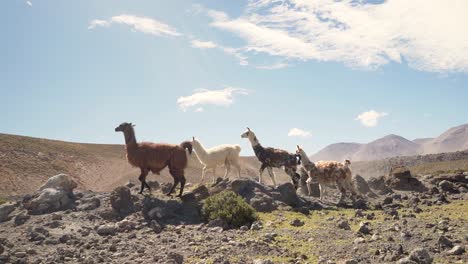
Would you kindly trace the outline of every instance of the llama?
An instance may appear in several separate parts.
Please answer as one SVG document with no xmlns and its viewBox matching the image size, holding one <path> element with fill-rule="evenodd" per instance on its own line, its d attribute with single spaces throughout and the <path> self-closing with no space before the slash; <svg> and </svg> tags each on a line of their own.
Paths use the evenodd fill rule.
<svg viewBox="0 0 468 264">
<path fill-rule="evenodd" d="M 352 181 L 352 174 L 349 165 L 352 163 L 348 160 L 345 160 L 344 163 L 333 161 L 320 161 L 315 163 L 310 160 L 304 150 L 298 145 L 296 153 L 301 156 L 302 165 L 309 174 L 309 177 L 306 182 L 309 191 L 309 195 L 311 195 L 311 184 L 313 180 L 317 180 L 319 184 L 320 194 L 320 200 L 323 201 L 325 194 L 325 186 L 333 184 L 338 188 L 341 193 L 341 195 L 339 203 L 343 202 L 346 195 L 346 191 L 348 191 L 352 194 L 351 198 L 354 200 L 357 194 Z"/>
<path fill-rule="evenodd" d="M 209 149 L 205 149 L 203 145 L 197 140 L 193 136 L 192 141 L 192 145 L 195 152 L 200 162 L 203 166 L 202 175 L 202 183 L 208 169 L 212 169 L 213 173 L 213 182 L 215 182 L 216 174 L 216 166 L 225 164 L 225 172 L 224 177 L 225 179 L 230 172 L 231 164 L 237 169 L 238 173 L 238 178 L 240 178 L 241 169 L 239 162 L 239 155 L 242 148 L 238 145 L 220 145 Z"/>
<path fill-rule="evenodd" d="M 272 148 L 271 147 L 265 148 L 261 145 L 253 131 L 248 128 L 247 127 L 247 131 L 242 134 L 240 138 L 248 138 L 253 148 L 255 154 L 258 159 L 262 164 L 259 171 L 259 183 L 262 183 L 262 175 L 264 170 L 267 169 L 270 176 L 274 185 L 277 186 L 274 171 L 273 173 L 273 168 L 279 168 L 284 167 L 285 172 L 290 176 L 292 180 L 295 187 L 297 189 L 300 177 L 296 171 L 297 167 L 300 163 L 300 155 L 292 154 L 284 150 Z"/>
<path fill-rule="evenodd" d="M 114 129 L 117 132 L 123 132 L 125 138 L 127 157 L 128 162 L 133 166 L 140 168 L 141 173 L 138 179 L 141 181 L 141 185 L 140 194 L 142 194 L 146 186 L 151 192 L 151 188 L 146 182 L 146 177 L 150 171 L 154 174 L 159 174 L 167 166 L 174 181 L 174 182 L 168 194 L 169 197 L 179 183 L 181 186 L 179 195 L 176 197 L 181 197 L 182 195 L 186 180 L 184 174 L 184 170 L 187 166 L 188 159 L 186 149 L 187 149 L 190 155 L 192 152 L 192 143 L 188 141 L 184 142 L 179 145 L 166 144 L 162 143 L 153 143 L 147 142 L 137 143 L 133 126 L 131 123 L 123 123 Z"/>
</svg>

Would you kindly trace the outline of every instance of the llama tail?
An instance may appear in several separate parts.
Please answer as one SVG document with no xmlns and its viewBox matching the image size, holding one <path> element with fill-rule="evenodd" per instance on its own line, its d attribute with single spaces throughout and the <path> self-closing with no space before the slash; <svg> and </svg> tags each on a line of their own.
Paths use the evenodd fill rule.
<svg viewBox="0 0 468 264">
<path fill-rule="evenodd" d="M 185 141 L 183 142 L 179 145 L 183 148 L 188 150 L 189 154 L 192 154 L 193 148 L 192 143 L 189 141 Z"/>
</svg>

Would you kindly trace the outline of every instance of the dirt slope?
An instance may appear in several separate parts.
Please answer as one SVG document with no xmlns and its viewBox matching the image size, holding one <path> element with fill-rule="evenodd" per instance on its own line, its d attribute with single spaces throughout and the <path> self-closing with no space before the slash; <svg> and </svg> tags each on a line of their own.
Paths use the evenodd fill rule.
<svg viewBox="0 0 468 264">
<path fill-rule="evenodd" d="M 131 180 L 136 183 L 139 174 L 139 170 L 130 166 L 127 162 L 125 156 L 125 150 L 123 145 L 112 145 L 75 143 L 13 135 L 0 134 L 0 195 L 5 196 L 31 193 L 51 176 L 61 173 L 66 173 L 76 180 L 82 189 L 87 189 L 95 191 L 108 191 Z M 242 175 L 244 177 L 257 177 L 260 165 L 255 157 L 241 157 Z M 190 159 L 189 166 L 186 171 L 186 176 L 189 182 L 195 183 L 201 181 L 201 167 L 194 154 Z M 160 175 L 149 175 L 148 180 L 157 180 L 161 182 L 173 181 L 166 168 Z M 280 183 L 288 180 L 288 176 L 279 170 L 275 170 Z M 216 176 L 222 176 L 225 168 L 219 168 Z M 264 172 L 264 178 L 267 184 L 271 182 L 268 176 Z M 213 180 L 210 172 L 207 176 L 209 181 Z M 235 177 L 232 171 L 230 176 Z"/>
</svg>

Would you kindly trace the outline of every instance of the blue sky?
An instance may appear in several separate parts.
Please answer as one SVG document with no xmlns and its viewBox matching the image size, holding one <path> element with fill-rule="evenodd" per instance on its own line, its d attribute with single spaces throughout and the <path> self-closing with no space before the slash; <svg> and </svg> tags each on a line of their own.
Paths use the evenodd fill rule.
<svg viewBox="0 0 468 264">
<path fill-rule="evenodd" d="M 454 1 L 453 5 L 445 6 L 443 1 L 394 1 L 370 3 L 355 1 L 267 1 L 191 1 L 185 0 L 161 1 L 88 1 L 10 0 L 0 2 L 0 112 L 0 133 L 5 133 L 81 142 L 108 143 L 123 143 L 123 136 L 114 132 L 116 126 L 123 121 L 134 122 L 138 140 L 178 143 L 196 136 L 207 146 L 228 143 L 241 144 L 244 155 L 252 155 L 250 145 L 239 137 L 247 125 L 255 132 L 263 145 L 278 147 L 293 151 L 296 144 L 302 145 L 311 154 L 329 144 L 339 142 L 367 142 L 392 133 L 411 139 L 436 136 L 450 127 L 468 122 L 468 35 L 462 26 L 468 23 L 464 13 L 468 8 L 466 1 Z M 288 134 L 295 127 L 297 133 Z"/>
</svg>

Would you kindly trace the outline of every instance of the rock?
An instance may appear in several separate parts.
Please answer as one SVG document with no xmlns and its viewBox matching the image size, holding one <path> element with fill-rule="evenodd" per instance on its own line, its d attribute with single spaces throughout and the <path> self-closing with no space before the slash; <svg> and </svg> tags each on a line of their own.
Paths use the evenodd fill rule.
<svg viewBox="0 0 468 264">
<path fill-rule="evenodd" d="M 14 211 L 16 207 L 17 206 L 13 203 L 5 203 L 0 205 L 0 222 L 8 221 L 10 213 Z"/>
<path fill-rule="evenodd" d="M 383 195 L 394 192 L 386 185 L 385 180 L 385 179 L 382 175 L 381 177 L 368 179 L 370 180 L 368 182 L 369 187 L 376 191 L 379 194 Z"/>
<path fill-rule="evenodd" d="M 455 186 L 452 182 L 446 180 L 442 180 L 444 181 L 439 182 L 438 186 L 440 187 L 442 191 L 448 192 L 450 193 L 454 193 L 458 192 Z"/>
<path fill-rule="evenodd" d="M 128 219 L 123 219 L 123 220 L 118 222 L 117 225 L 119 229 L 121 232 L 126 231 L 130 231 L 135 229 L 137 225 L 138 224 Z"/>
<path fill-rule="evenodd" d="M 365 243 L 365 239 L 363 238 L 358 237 L 360 238 L 356 238 L 353 243 L 356 244 L 360 244 Z"/>
<path fill-rule="evenodd" d="M 210 232 L 221 233 L 224 231 L 223 227 L 213 227 L 209 229 Z"/>
<path fill-rule="evenodd" d="M 157 234 L 161 233 L 163 229 L 163 227 L 155 220 L 153 220 L 150 222 L 150 226 L 153 231 Z"/>
<path fill-rule="evenodd" d="M 461 255 L 465 252 L 465 248 L 462 246 L 456 245 L 458 246 L 454 246 L 451 250 L 447 251 L 447 254 L 452 255 Z"/>
<path fill-rule="evenodd" d="M 124 217 L 134 212 L 134 204 L 131 198 L 131 193 L 129 188 L 127 187 L 121 186 L 116 188 L 115 188 L 110 195 L 110 199 L 111 205 L 114 211 L 118 213 L 120 216 Z"/>
<path fill-rule="evenodd" d="M 81 211 L 85 211 L 92 210 L 96 209 L 100 207 L 101 203 L 99 199 L 95 197 L 90 197 L 92 198 L 86 198 L 80 199 L 80 203 L 77 207 L 77 210 Z"/>
<path fill-rule="evenodd" d="M 361 222 L 359 226 L 358 232 L 362 234 L 367 235 L 371 233 L 370 226 L 369 228 L 369 223 L 367 222 Z"/>
<path fill-rule="evenodd" d="M 357 260 L 353 259 L 348 259 L 350 260 L 346 260 L 342 263 L 345 264 L 358 264 L 359 262 Z"/>
<path fill-rule="evenodd" d="M 368 209 L 368 202 L 364 199 L 360 198 L 353 201 L 353 208 L 357 209 L 361 209 L 365 210 Z"/>
<path fill-rule="evenodd" d="M 16 258 L 23 258 L 27 256 L 25 255 L 27 255 L 25 251 L 18 251 L 13 254 Z"/>
<path fill-rule="evenodd" d="M 388 196 L 386 197 L 385 197 L 382 203 L 384 205 L 392 204 L 393 202 L 393 198 Z"/>
<path fill-rule="evenodd" d="M 65 234 L 61 236 L 60 236 L 58 240 L 59 240 L 60 243 L 65 243 L 71 239 L 71 236 L 69 234 Z"/>
<path fill-rule="evenodd" d="M 420 248 L 416 248 L 410 253 L 409 258 L 410 260 L 414 261 L 419 264 L 431 264 L 433 261 L 432 257 L 431 257 L 426 249 Z"/>
<path fill-rule="evenodd" d="M 169 261 L 165 263 L 169 263 L 178 264 L 183 264 L 184 260 L 184 259 L 183 255 L 174 252 L 170 252 L 167 256 L 167 261 Z"/>
<path fill-rule="evenodd" d="M 338 222 L 337 227 L 345 230 L 351 230 L 350 226 L 348 222 L 349 221 L 344 220 L 342 220 Z"/>
<path fill-rule="evenodd" d="M 25 209 L 27 209 L 29 214 L 34 214 L 34 215 L 51 213 L 53 212 L 70 209 L 74 206 L 74 200 L 73 193 L 68 192 L 62 189 L 45 188 L 47 189 L 41 189 L 40 193 L 33 195 L 31 200 L 24 204 Z"/>
<path fill-rule="evenodd" d="M 130 181 L 129 181 L 125 184 L 125 188 L 126 187 L 130 189 L 134 187 L 136 185 Z"/>
<path fill-rule="evenodd" d="M 358 192 L 364 195 L 368 194 L 372 194 L 375 195 L 371 190 L 367 181 L 361 176 L 357 174 L 353 177 L 354 185 Z"/>
<path fill-rule="evenodd" d="M 257 221 L 256 221 L 254 222 L 253 222 L 250 229 L 253 230 L 259 230 L 263 228 L 263 226 L 261 222 Z"/>
<path fill-rule="evenodd" d="M 30 217 L 29 215 L 20 214 L 20 215 L 15 216 L 14 220 L 14 224 L 15 226 L 19 226 L 25 224 L 28 219 L 29 221 Z"/>
<path fill-rule="evenodd" d="M 418 264 L 417 262 L 413 261 L 408 257 L 406 257 L 401 259 L 396 263 L 401 264 Z"/>
<path fill-rule="evenodd" d="M 226 229 L 228 228 L 228 224 L 223 219 L 219 218 L 212 220 L 208 222 L 207 227 L 223 227 L 221 228 Z"/>
<path fill-rule="evenodd" d="M 61 190 L 65 191 L 67 193 L 72 193 L 75 188 L 77 187 L 77 183 L 71 179 L 72 178 L 65 174 L 59 174 L 48 179 L 46 183 L 39 188 L 39 191 L 42 191 L 46 189 L 53 188 L 51 189 Z"/>
<path fill-rule="evenodd" d="M 453 243 L 448 238 L 444 236 L 440 236 L 437 243 L 439 247 L 439 249 L 446 249 L 451 248 L 453 247 Z"/>
<path fill-rule="evenodd" d="M 403 166 L 401 167 L 393 167 L 390 172 L 385 178 L 385 184 L 392 189 L 399 190 L 409 191 L 424 192 L 428 190 L 421 181 L 411 175 L 411 173 L 409 169 Z"/>
<path fill-rule="evenodd" d="M 102 236 L 112 236 L 116 234 L 117 232 L 118 231 L 116 226 L 112 224 L 104 224 L 106 225 L 102 225 L 97 228 L 97 233 Z"/>
<path fill-rule="evenodd" d="M 292 226 L 299 227 L 304 225 L 304 221 L 303 221 L 299 219 L 295 219 L 291 221 L 290 224 Z"/>
<path fill-rule="evenodd" d="M 272 264 L 275 263 L 270 260 L 256 259 L 252 262 L 255 264 Z"/>
<path fill-rule="evenodd" d="M 204 185 L 201 185 L 197 187 L 190 192 L 191 193 L 194 195 L 196 201 L 201 201 L 209 197 L 210 195 L 208 188 Z"/>
<path fill-rule="evenodd" d="M 293 184 L 288 182 L 280 185 L 277 187 L 277 191 L 281 194 L 280 195 L 279 199 L 283 202 L 293 207 L 297 207 L 301 205 L 302 203 L 296 192 L 296 190 Z"/>
<path fill-rule="evenodd" d="M 156 190 L 160 188 L 160 186 L 159 182 L 155 181 L 147 181 L 147 183 L 150 187 L 152 190 Z M 129 188 L 132 188 L 130 187 L 126 186 Z"/>
<path fill-rule="evenodd" d="M 162 183 L 161 185 L 160 183 L 160 188 L 162 192 L 163 193 L 165 194 L 169 192 L 172 187 L 172 184 L 170 183 Z"/>
<path fill-rule="evenodd" d="M 273 198 L 263 193 L 257 192 L 254 197 L 250 200 L 250 205 L 255 209 L 260 212 L 271 212 L 277 209 L 277 205 L 274 201 Z"/>
<path fill-rule="evenodd" d="M 240 229 L 242 231 L 248 231 L 249 229 L 249 227 L 244 225 L 245 226 L 241 226 Z"/>
</svg>

